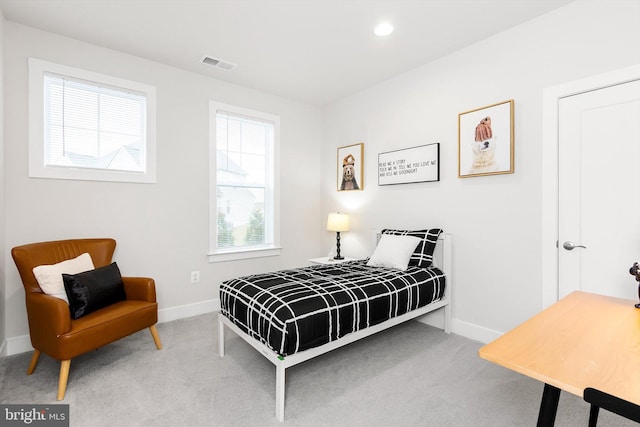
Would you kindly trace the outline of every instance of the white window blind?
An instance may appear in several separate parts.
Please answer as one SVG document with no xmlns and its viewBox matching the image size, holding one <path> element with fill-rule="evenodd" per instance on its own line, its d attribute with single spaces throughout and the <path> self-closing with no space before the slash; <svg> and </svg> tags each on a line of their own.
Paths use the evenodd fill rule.
<svg viewBox="0 0 640 427">
<path fill-rule="evenodd" d="M 118 89 L 95 83 L 48 73 L 44 75 L 45 115 L 45 165 L 137 172 L 145 172 L 146 166 L 146 95 Z"/>
<path fill-rule="evenodd" d="M 271 157 L 274 129 L 273 123 L 218 110 L 216 115 L 217 187 L 217 248 L 233 248 L 266 245 L 273 243 L 273 236 L 271 223 L 272 213 L 270 197 L 272 182 L 270 170 L 272 166 Z"/>
<path fill-rule="evenodd" d="M 277 159 L 279 131 L 279 116 L 220 103 L 211 102 L 211 143 L 210 147 L 211 166 L 216 172 L 211 174 L 212 182 L 210 193 L 211 216 L 210 251 L 210 261 L 221 261 L 275 255 L 279 254 L 279 217 Z"/>
<path fill-rule="evenodd" d="M 156 183 L 156 88 L 143 83 L 29 57 L 29 177 L 37 178 L 147 183 Z"/>
</svg>

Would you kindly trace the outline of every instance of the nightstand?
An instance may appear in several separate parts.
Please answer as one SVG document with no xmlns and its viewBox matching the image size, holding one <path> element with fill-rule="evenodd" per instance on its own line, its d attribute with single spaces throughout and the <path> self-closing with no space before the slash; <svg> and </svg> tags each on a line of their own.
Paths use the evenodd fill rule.
<svg viewBox="0 0 640 427">
<path fill-rule="evenodd" d="M 355 258 L 345 257 L 343 257 L 345 258 L 340 260 L 336 260 L 331 257 L 332 258 L 326 257 L 321 257 L 319 258 L 309 259 L 309 263 L 310 262 L 314 264 L 324 264 L 326 265 L 343 263 L 344 262 L 356 260 Z"/>
</svg>

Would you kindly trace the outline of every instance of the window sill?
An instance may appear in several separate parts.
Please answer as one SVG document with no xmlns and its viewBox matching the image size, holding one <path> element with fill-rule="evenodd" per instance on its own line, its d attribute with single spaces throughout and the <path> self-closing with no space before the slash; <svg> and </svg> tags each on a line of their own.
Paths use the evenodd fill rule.
<svg viewBox="0 0 640 427">
<path fill-rule="evenodd" d="M 208 253 L 208 260 L 210 263 L 230 261 L 265 257 L 276 256 L 280 255 L 282 247 L 266 247 L 262 248 L 243 249 L 231 251 Z"/>
<path fill-rule="evenodd" d="M 156 183 L 155 171 L 145 172 L 120 171 L 103 169 L 89 168 L 66 167 L 49 165 L 41 165 L 37 162 L 30 163 L 29 174 L 29 178 L 42 178 L 72 180 L 99 181 L 116 182 L 143 183 Z"/>
</svg>

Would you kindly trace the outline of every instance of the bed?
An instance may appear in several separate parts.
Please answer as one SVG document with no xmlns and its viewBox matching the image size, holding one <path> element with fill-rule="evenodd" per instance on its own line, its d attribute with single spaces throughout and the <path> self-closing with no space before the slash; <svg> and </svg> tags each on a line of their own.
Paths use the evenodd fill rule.
<svg viewBox="0 0 640 427">
<path fill-rule="evenodd" d="M 224 333 L 226 325 L 276 366 L 276 419 L 284 421 L 285 393 L 285 372 L 287 368 L 401 323 L 439 309 L 444 309 L 444 331 L 450 333 L 451 326 L 451 235 L 443 233 L 438 229 L 416 231 L 386 230 L 374 233 L 373 240 L 400 238 L 387 236 L 417 236 L 420 242 L 410 256 L 409 266 L 404 270 L 375 266 L 376 250 L 370 259 L 311 266 L 241 277 L 225 281 L 220 287 L 221 311 L 218 317 L 218 353 L 224 357 Z"/>
</svg>

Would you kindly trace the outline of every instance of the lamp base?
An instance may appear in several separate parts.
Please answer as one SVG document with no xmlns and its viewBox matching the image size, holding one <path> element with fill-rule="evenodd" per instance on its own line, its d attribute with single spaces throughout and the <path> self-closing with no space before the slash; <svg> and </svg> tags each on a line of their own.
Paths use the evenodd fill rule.
<svg viewBox="0 0 640 427">
<path fill-rule="evenodd" d="M 341 260 L 345 258 L 341 256 L 340 251 L 340 234 L 339 230 L 336 234 L 336 250 L 337 248 L 336 255 L 333 259 L 336 260 Z"/>
</svg>

